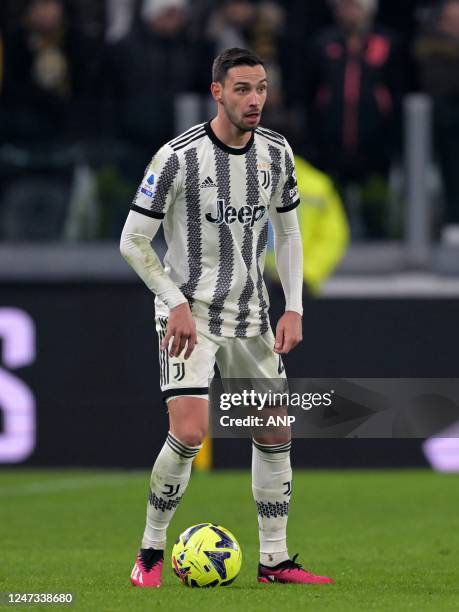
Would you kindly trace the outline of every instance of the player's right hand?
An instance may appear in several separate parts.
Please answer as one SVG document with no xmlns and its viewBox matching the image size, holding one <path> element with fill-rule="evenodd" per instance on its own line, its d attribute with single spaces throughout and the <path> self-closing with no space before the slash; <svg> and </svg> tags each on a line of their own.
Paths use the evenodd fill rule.
<svg viewBox="0 0 459 612">
<path fill-rule="evenodd" d="M 169 346 L 169 357 L 178 357 L 186 347 L 184 359 L 188 359 L 197 343 L 197 338 L 196 325 L 194 320 L 188 303 L 178 305 L 170 311 L 168 320 L 167 331 L 165 336 L 161 344 L 161 349 L 167 349 Z"/>
</svg>

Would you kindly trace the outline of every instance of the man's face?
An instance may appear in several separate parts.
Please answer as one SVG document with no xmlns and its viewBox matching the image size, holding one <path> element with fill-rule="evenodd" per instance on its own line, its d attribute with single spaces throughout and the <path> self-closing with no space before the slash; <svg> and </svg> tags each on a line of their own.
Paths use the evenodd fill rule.
<svg viewBox="0 0 459 612">
<path fill-rule="evenodd" d="M 267 95 L 267 81 L 265 69 L 260 65 L 255 66 L 237 66 L 228 70 L 224 82 L 215 84 L 215 96 L 223 105 L 226 114 L 231 123 L 242 131 L 252 131 L 258 126 Z"/>
</svg>

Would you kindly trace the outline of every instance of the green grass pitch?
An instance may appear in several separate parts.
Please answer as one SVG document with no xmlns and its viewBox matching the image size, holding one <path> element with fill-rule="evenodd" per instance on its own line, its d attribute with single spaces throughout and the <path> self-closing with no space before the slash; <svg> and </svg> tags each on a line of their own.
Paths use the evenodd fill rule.
<svg viewBox="0 0 459 612">
<path fill-rule="evenodd" d="M 259 585 L 256 580 L 258 534 L 249 471 L 194 473 L 189 487 L 170 528 L 163 589 L 142 590 L 130 587 L 129 576 L 143 529 L 149 476 L 147 472 L 84 471 L 2 470 L 0 474 L 0 591 L 29 592 L 74 592 L 76 603 L 65 609 L 86 611 L 189 610 L 247 611 L 276 610 L 346 611 L 363 610 L 459 610 L 459 476 L 438 475 L 428 471 L 296 471 L 289 523 L 289 552 L 298 553 L 306 568 L 335 577 L 336 585 Z M 188 526 L 203 521 L 221 523 L 236 535 L 243 550 L 243 567 L 235 583 L 226 589 L 189 589 L 180 584 L 170 569 L 170 549 L 177 534 Z M 64 606 L 35 606 L 27 609 L 60 609 Z"/>
</svg>

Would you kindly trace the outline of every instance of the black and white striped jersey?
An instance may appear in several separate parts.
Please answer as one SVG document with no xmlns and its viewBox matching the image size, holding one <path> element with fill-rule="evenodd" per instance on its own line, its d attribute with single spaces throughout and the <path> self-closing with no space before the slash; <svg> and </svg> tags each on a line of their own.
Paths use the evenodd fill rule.
<svg viewBox="0 0 459 612">
<path fill-rule="evenodd" d="M 161 148 L 148 166 L 131 207 L 135 211 L 157 219 L 163 219 L 164 233 L 168 249 L 164 261 L 165 270 L 189 301 L 198 327 L 204 327 L 214 335 L 232 337 L 251 337 L 266 332 L 269 326 L 268 313 L 269 300 L 263 278 L 263 273 L 268 231 L 268 217 L 292 210 L 299 202 L 292 151 L 284 137 L 260 126 L 253 132 L 249 141 L 243 148 L 228 147 L 215 136 L 208 122 L 193 127 Z M 167 306 L 156 297 L 155 306 L 157 316 L 168 316 Z"/>
</svg>

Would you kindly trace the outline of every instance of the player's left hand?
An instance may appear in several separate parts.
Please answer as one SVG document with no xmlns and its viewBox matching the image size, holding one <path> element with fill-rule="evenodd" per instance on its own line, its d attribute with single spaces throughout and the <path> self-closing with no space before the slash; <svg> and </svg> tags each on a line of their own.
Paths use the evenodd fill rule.
<svg viewBox="0 0 459 612">
<path fill-rule="evenodd" d="M 302 318 L 299 313 L 292 311 L 286 311 L 279 320 L 276 329 L 276 334 L 274 352 L 280 354 L 287 354 L 302 341 Z"/>
</svg>

